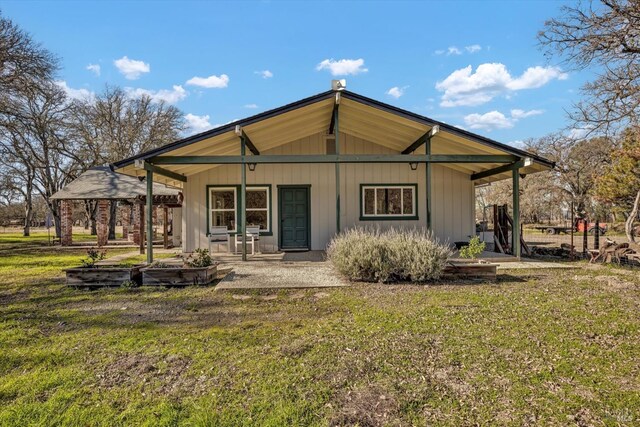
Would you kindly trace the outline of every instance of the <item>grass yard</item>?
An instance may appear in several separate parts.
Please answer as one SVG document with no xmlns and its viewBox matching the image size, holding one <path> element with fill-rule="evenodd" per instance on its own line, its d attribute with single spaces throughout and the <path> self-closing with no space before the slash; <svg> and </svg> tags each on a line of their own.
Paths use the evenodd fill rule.
<svg viewBox="0 0 640 427">
<path fill-rule="evenodd" d="M 500 276 L 498 283 L 442 285 L 422 287 L 363 284 L 337 289 L 228 293 L 209 288 L 76 290 L 64 288 L 61 268 L 77 265 L 84 252 L 43 248 L 0 252 L 0 425 L 89 425 L 93 426 L 172 425 L 210 426 L 395 425 L 611 425 L 638 425 L 640 418 L 640 273 L 596 266 L 576 270 L 526 271 Z"/>
</svg>

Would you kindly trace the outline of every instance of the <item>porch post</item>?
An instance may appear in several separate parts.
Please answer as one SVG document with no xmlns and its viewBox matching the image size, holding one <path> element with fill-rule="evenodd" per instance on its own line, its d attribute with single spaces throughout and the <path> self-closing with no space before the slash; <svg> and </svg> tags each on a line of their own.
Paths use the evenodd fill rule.
<svg viewBox="0 0 640 427">
<path fill-rule="evenodd" d="M 512 169 L 513 195 L 513 213 L 512 236 L 512 253 L 519 259 L 521 255 L 520 234 L 520 221 L 519 214 L 520 216 L 519 197 L 519 170 L 517 166 Z"/>
<path fill-rule="evenodd" d="M 427 229 L 432 231 L 431 206 L 431 196 L 432 198 L 431 183 L 432 179 L 431 162 L 425 162 L 426 172 L 426 221 Z M 425 143 L 425 154 L 429 156 L 431 153 L 431 138 L 428 138 Z"/>
<path fill-rule="evenodd" d="M 336 234 L 339 234 L 341 231 L 341 216 L 340 179 L 340 163 L 335 162 L 335 167 L 336 196 Z M 340 156 L 339 133 L 339 104 L 336 104 L 334 110 L 334 125 L 335 147 L 335 154 Z M 337 94 L 336 102 L 339 102 L 339 94 Z"/>
<path fill-rule="evenodd" d="M 150 264 L 153 262 L 153 194 L 153 172 L 147 169 L 146 176 L 147 184 L 146 205 L 147 231 L 146 229 L 147 239 L 147 263 Z"/>
<path fill-rule="evenodd" d="M 242 158 L 241 171 L 241 194 L 240 201 L 241 215 L 240 226 L 238 232 L 241 233 L 242 243 L 242 260 L 245 261 L 247 260 L 246 233 L 245 234 L 246 226 L 246 165 L 245 161 L 246 147 L 246 142 L 244 136 L 241 136 L 241 154 Z"/>
</svg>

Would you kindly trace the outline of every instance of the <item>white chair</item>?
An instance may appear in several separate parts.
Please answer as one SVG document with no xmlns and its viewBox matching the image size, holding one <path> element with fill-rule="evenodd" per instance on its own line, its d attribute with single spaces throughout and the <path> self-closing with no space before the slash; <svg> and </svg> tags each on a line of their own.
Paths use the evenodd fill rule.
<svg viewBox="0 0 640 427">
<path fill-rule="evenodd" d="M 256 250 L 255 249 L 256 244 L 259 240 L 259 226 L 256 227 L 251 226 L 247 227 L 245 233 L 247 246 L 251 246 L 251 255 L 255 255 Z M 235 253 L 238 254 L 238 248 L 242 248 L 242 234 L 238 233 L 235 237 Z"/>
<path fill-rule="evenodd" d="M 228 230 L 226 226 L 214 226 L 210 228 L 209 239 L 209 254 L 211 251 L 212 244 L 218 245 L 223 244 L 227 246 L 227 252 L 230 252 L 230 243 L 229 234 Z"/>
<path fill-rule="evenodd" d="M 247 225 L 246 230 L 247 235 L 249 235 L 253 237 L 254 245 L 256 245 L 256 252 L 260 254 L 260 226 L 248 226 Z"/>
</svg>

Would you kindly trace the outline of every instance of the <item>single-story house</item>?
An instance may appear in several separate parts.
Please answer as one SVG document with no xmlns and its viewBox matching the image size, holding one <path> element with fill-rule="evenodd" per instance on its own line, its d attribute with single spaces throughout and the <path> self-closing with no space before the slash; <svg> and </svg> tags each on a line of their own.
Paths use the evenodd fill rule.
<svg viewBox="0 0 640 427">
<path fill-rule="evenodd" d="M 475 234 L 475 186 L 509 178 L 517 189 L 521 176 L 550 169 L 553 163 L 541 157 L 450 125 L 345 90 L 334 89 L 175 142 L 113 164 L 116 171 L 180 188 L 183 194 L 182 251 L 190 252 L 199 247 L 207 247 L 211 227 L 226 226 L 231 234 L 240 232 L 248 225 L 260 226 L 261 247 L 276 250 L 323 250 L 338 231 L 357 226 L 428 227 L 441 240 L 454 241 L 467 240 Z M 519 209 L 518 191 L 514 191 L 514 200 L 516 223 Z M 519 239 L 517 223 L 513 237 Z"/>
</svg>

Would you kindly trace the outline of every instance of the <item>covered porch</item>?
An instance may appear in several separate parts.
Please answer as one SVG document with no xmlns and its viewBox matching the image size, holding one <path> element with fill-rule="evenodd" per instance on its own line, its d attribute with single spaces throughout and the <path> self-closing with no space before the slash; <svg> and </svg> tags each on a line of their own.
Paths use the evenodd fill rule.
<svg viewBox="0 0 640 427">
<path fill-rule="evenodd" d="M 336 233 L 353 224 L 354 220 L 346 221 L 343 212 L 353 195 L 342 196 L 349 179 L 343 179 L 354 166 L 377 168 L 384 164 L 419 172 L 420 187 L 416 186 L 414 200 L 424 204 L 422 219 L 415 215 L 413 225 L 433 230 L 433 169 L 448 170 L 465 177 L 470 185 L 484 184 L 501 179 L 511 179 L 513 183 L 514 228 L 513 239 L 519 242 L 519 182 L 521 175 L 548 169 L 553 164 L 536 156 L 445 124 L 342 90 L 332 90 L 183 140 L 115 164 L 116 171 L 135 176 L 147 176 L 147 201 L 153 199 L 153 180 L 180 188 L 191 185 L 190 179 L 200 179 L 203 173 L 222 167 L 238 169 L 238 220 L 234 227 L 234 234 L 241 237 L 241 260 L 247 260 L 247 196 L 249 184 L 247 174 L 263 168 L 286 165 L 315 167 L 322 176 L 322 194 L 319 199 L 321 204 L 333 207 L 333 225 L 323 225 L 324 232 Z M 279 238 L 276 250 L 284 249 L 281 241 L 287 218 L 278 217 L 275 225 Z M 284 154 L 279 148 L 297 140 L 303 148 L 295 154 Z M 359 140 L 367 141 L 377 148 L 374 154 L 370 149 L 358 150 Z M 148 241 L 148 262 L 153 260 L 152 247 Z M 185 190 L 185 203 L 189 205 L 191 194 Z M 514 245 L 516 258 L 520 257 L 520 245 Z M 207 219 L 207 235 L 211 225 Z M 147 203 L 148 212 L 152 207 Z"/>
</svg>

